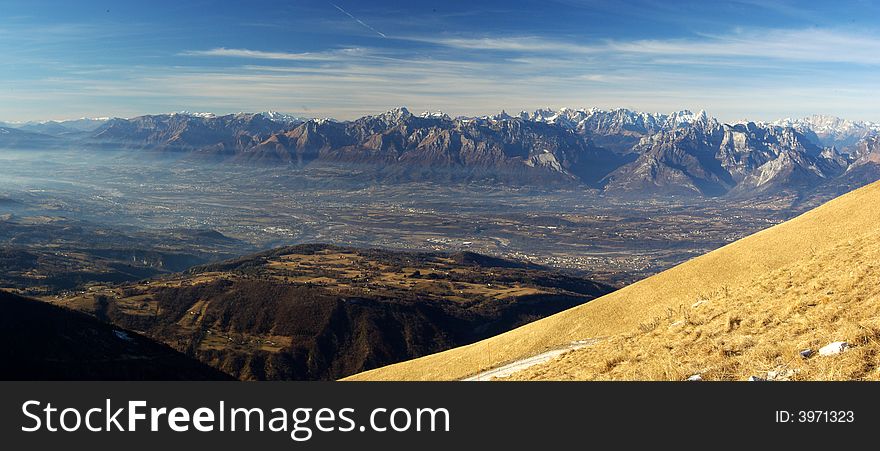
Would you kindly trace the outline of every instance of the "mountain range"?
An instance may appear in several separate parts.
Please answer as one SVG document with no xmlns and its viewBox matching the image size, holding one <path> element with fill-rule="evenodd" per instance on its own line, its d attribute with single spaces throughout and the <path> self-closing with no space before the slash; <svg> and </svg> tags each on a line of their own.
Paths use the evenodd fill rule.
<svg viewBox="0 0 880 451">
<path fill-rule="evenodd" d="M 545 186 L 581 186 L 617 196 L 673 195 L 707 197 L 756 195 L 783 192 L 802 193 L 820 189 L 836 194 L 876 179 L 878 160 L 876 154 L 880 124 L 821 116 L 766 122 L 723 123 L 702 111 L 655 114 L 622 109 L 566 109 L 454 118 L 442 113 L 411 114 L 405 107 L 353 120 L 308 119 L 277 113 L 240 113 L 219 116 L 207 113 L 179 113 L 95 120 L 37 123 L 0 127 L 0 145 L 7 148 L 75 146 L 92 149 L 124 149 L 188 158 L 219 160 L 245 164 L 307 166 L 327 164 L 355 165 L 373 170 L 385 180 L 495 180 L 499 182 Z"/>
</svg>

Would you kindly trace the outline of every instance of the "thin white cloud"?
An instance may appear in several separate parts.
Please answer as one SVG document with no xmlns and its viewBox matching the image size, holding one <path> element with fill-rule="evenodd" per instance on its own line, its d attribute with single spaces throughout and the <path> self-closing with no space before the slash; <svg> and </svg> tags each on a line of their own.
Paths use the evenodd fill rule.
<svg viewBox="0 0 880 451">
<path fill-rule="evenodd" d="M 471 50 L 484 50 L 518 52 L 559 52 L 576 54 L 593 53 L 605 50 L 601 46 L 597 47 L 531 36 L 515 36 L 513 37 L 456 38 L 414 38 L 410 40 L 455 48 Z"/>
<path fill-rule="evenodd" d="M 315 115 L 347 119 L 405 104 L 415 110 L 442 110 L 452 114 L 481 114 L 544 107 L 626 107 L 650 111 L 667 111 L 704 108 L 728 121 L 745 117 L 757 120 L 816 113 L 831 113 L 858 119 L 878 120 L 880 113 L 872 97 L 863 94 L 875 88 L 871 76 L 843 78 L 833 70 L 800 79 L 794 74 L 777 77 L 741 77 L 733 82 L 727 75 L 684 74 L 678 65 L 647 71 L 641 66 L 629 69 L 618 67 L 613 71 L 581 67 L 536 71 L 531 64 L 511 65 L 504 62 L 468 62 L 425 59 L 399 59 L 378 64 L 370 58 L 330 65 L 284 66 L 254 65 L 231 67 L 136 67 L 112 80 L 83 77 L 58 77 L 28 86 L 17 85 L 14 93 L 0 82 L 0 118 L 25 118 L 21 104 L 38 111 L 56 107 L 63 98 L 65 105 L 107 105 L 88 114 L 125 116 L 182 109 L 226 112 L 254 110 L 307 111 Z M 65 116 L 84 114 L 78 111 L 57 111 Z"/>
<path fill-rule="evenodd" d="M 869 34 L 826 29 L 760 30 L 755 29 L 722 35 L 704 35 L 686 39 L 644 40 L 608 40 L 592 43 L 581 43 L 530 36 L 463 38 L 413 38 L 414 41 L 430 43 L 455 49 L 550 54 L 565 57 L 576 57 L 586 55 L 610 55 L 616 58 L 622 58 L 629 55 L 670 56 L 691 56 L 725 58 L 771 59 L 823 63 L 845 63 L 869 65 L 880 65 L 880 36 Z"/>
<path fill-rule="evenodd" d="M 392 48 L 357 48 L 308 53 L 295 53 L 224 47 L 180 53 L 192 57 L 185 66 L 149 66 L 120 68 L 115 77 L 112 68 L 58 68 L 54 79 L 20 82 L 0 80 L 0 117 L 11 119 L 42 119 L 40 111 L 53 111 L 68 116 L 88 114 L 130 116 L 142 113 L 188 109 L 221 112 L 248 110 L 308 111 L 315 115 L 346 119 L 403 105 L 419 110 L 443 110 L 451 114 L 480 114 L 543 107 L 624 107 L 652 111 L 704 108 L 726 120 L 747 118 L 761 120 L 817 113 L 832 113 L 856 119 L 880 120 L 880 110 L 871 94 L 876 90 L 875 66 L 880 64 L 880 41 L 873 36 L 825 30 L 752 30 L 718 36 L 699 36 L 686 40 L 593 41 L 584 43 L 525 36 L 515 37 L 418 39 L 423 45 L 415 51 Z M 199 67 L 200 58 L 231 58 L 218 66 Z M 69 108 L 92 104 L 93 111 L 58 111 L 59 99 Z M 848 64 L 848 70 L 839 70 L 837 63 Z"/>
<path fill-rule="evenodd" d="M 190 50 L 178 53 L 179 56 L 214 57 L 239 58 L 274 60 L 297 61 L 331 61 L 354 56 L 363 56 L 365 53 L 363 49 L 353 48 L 324 52 L 308 52 L 300 53 L 264 51 L 247 49 L 241 49 L 221 47 L 207 50 Z"/>
<path fill-rule="evenodd" d="M 824 63 L 847 63 L 871 65 L 880 64 L 880 37 L 872 35 L 816 29 L 803 29 L 799 30 L 756 30 L 734 34 L 702 37 L 701 39 L 683 40 L 643 40 L 628 42 L 609 42 L 606 47 L 612 51 L 642 54 L 758 58 Z"/>
</svg>

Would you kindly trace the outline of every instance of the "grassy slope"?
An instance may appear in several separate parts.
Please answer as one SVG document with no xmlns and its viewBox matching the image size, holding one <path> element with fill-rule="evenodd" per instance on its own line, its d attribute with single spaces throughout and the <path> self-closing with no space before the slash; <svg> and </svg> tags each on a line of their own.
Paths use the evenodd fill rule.
<svg viewBox="0 0 880 451">
<path fill-rule="evenodd" d="M 691 372 L 704 371 L 706 378 L 737 379 L 760 371 L 789 367 L 800 371 L 794 378 L 836 379 L 841 378 L 873 378 L 875 338 L 873 318 L 878 318 L 877 276 L 880 272 L 874 265 L 880 252 L 880 183 L 875 183 L 834 200 L 792 220 L 760 232 L 593 301 L 478 343 L 352 376 L 353 380 L 434 380 L 457 379 L 581 339 L 605 337 L 601 344 L 565 355 L 560 359 L 522 372 L 514 378 L 533 379 L 677 379 Z M 791 360 L 799 347 L 814 347 L 835 340 L 849 340 L 857 347 L 838 358 L 815 358 L 805 361 Z M 708 300 L 697 308 L 691 306 L 699 300 Z"/>
</svg>

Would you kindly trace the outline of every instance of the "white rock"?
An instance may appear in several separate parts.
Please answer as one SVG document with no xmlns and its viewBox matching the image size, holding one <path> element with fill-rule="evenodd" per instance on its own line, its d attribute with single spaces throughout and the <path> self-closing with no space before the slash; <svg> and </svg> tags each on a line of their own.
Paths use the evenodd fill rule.
<svg viewBox="0 0 880 451">
<path fill-rule="evenodd" d="M 795 370 L 784 368 L 767 372 L 767 379 L 773 381 L 787 381 L 796 374 Z"/>
<path fill-rule="evenodd" d="M 830 356 L 839 354 L 845 351 L 849 346 L 847 342 L 840 341 L 838 342 L 832 342 L 821 348 L 818 351 L 820 356 Z"/>
<path fill-rule="evenodd" d="M 750 376 L 747 380 L 751 382 L 756 381 L 765 381 L 767 380 L 756 376 Z"/>
<path fill-rule="evenodd" d="M 703 380 L 700 374 L 695 374 L 687 378 L 687 381 L 701 381 Z"/>
</svg>

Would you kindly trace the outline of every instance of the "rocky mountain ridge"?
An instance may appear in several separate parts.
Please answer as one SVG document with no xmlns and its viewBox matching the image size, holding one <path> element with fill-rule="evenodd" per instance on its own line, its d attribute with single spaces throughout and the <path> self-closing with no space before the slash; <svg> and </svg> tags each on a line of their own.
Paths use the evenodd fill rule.
<svg viewBox="0 0 880 451">
<path fill-rule="evenodd" d="M 703 111 L 695 113 L 687 110 L 666 114 L 643 113 L 626 109 L 566 109 L 454 118 L 439 111 L 415 115 L 403 107 L 349 121 L 326 119 L 302 119 L 278 113 L 241 113 L 219 116 L 206 113 L 180 113 L 109 119 L 84 137 L 70 140 L 90 148 L 121 149 L 248 164 L 309 166 L 314 164 L 353 165 L 375 172 L 386 182 L 433 179 L 448 180 L 494 180 L 498 182 L 543 186 L 582 185 L 612 195 L 752 196 L 778 192 L 807 192 L 821 186 L 833 190 L 840 177 L 859 166 L 861 173 L 872 173 L 877 161 L 863 158 L 880 134 L 880 125 L 820 116 L 769 123 L 753 122 L 725 124 Z M 21 130 L 15 130 L 15 145 L 21 146 Z"/>
</svg>

